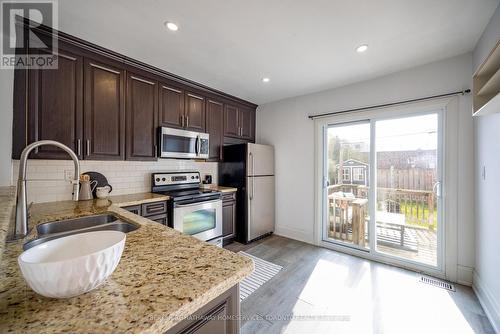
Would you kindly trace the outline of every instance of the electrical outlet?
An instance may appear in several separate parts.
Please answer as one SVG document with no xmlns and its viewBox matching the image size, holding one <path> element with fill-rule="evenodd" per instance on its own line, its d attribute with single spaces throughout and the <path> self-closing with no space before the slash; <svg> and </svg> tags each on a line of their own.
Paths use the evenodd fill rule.
<svg viewBox="0 0 500 334">
<path fill-rule="evenodd" d="M 64 179 L 67 181 L 72 181 L 74 178 L 74 170 L 64 170 Z"/>
</svg>

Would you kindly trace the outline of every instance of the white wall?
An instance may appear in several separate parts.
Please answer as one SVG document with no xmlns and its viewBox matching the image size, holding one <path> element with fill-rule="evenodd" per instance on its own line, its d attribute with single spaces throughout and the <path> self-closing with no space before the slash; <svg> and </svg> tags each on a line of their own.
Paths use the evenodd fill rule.
<svg viewBox="0 0 500 334">
<path fill-rule="evenodd" d="M 496 330 L 500 333 L 500 219 L 498 206 L 500 202 L 500 114 L 475 118 L 475 173 L 476 195 L 475 199 L 476 215 L 476 261 L 474 280 L 474 287 Z M 474 71 L 483 62 L 497 42 L 500 37 L 500 7 L 498 7 L 475 49 L 473 55 Z M 482 178 L 481 173 L 484 165 L 486 169 L 486 179 Z"/>
<path fill-rule="evenodd" d="M 314 243 L 314 135 L 313 122 L 306 117 L 313 114 L 402 100 L 462 90 L 471 87 L 472 65 L 472 57 L 470 53 L 396 73 L 372 80 L 313 94 L 297 97 L 259 106 L 257 113 L 257 139 L 261 143 L 274 145 L 276 154 L 276 233 L 310 243 Z M 471 96 L 460 97 L 459 134 L 459 154 L 457 167 L 460 181 L 458 199 L 459 208 L 458 217 L 458 244 L 459 280 L 470 283 L 474 264 L 474 252 L 473 201 L 473 143 L 473 123 L 471 115 Z"/>
</svg>

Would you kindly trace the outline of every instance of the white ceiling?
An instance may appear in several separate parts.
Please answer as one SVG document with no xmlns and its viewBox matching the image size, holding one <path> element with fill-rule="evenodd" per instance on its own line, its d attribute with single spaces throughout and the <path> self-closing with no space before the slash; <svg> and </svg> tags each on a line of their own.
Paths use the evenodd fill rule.
<svg viewBox="0 0 500 334">
<path fill-rule="evenodd" d="M 471 51 L 496 8 L 499 0 L 297 0 L 141 0 L 59 0 L 59 30 L 82 38 L 171 72 L 258 104 L 336 87 L 364 80 Z M 163 24 L 167 19 L 180 25 L 177 32 L 168 31 Z M 366 42 L 370 48 L 363 54 L 356 54 L 355 47 Z M 261 77 L 271 77 L 271 83 L 261 83 Z"/>
</svg>

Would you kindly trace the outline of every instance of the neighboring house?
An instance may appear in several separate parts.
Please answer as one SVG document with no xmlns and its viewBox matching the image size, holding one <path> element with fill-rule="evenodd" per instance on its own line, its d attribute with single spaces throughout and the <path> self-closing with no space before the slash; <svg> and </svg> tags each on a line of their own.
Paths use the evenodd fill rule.
<svg viewBox="0 0 500 334">
<path fill-rule="evenodd" d="M 349 159 L 343 162 L 342 179 L 342 184 L 352 184 L 368 186 L 369 184 L 369 164 L 353 159 Z M 340 164 L 336 164 L 337 171 L 340 167 Z"/>
</svg>

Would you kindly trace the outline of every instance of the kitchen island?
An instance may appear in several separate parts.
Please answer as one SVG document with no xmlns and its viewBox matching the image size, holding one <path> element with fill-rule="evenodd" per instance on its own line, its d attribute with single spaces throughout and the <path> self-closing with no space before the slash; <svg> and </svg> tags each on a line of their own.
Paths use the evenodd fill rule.
<svg viewBox="0 0 500 334">
<path fill-rule="evenodd" d="M 13 332 L 36 333 L 42 332 L 101 333 L 148 333 L 181 332 L 199 327 L 211 321 L 203 316 L 230 316 L 236 320 L 225 323 L 230 332 L 238 332 L 239 300 L 237 284 L 253 270 L 253 264 L 251 260 L 242 256 L 200 241 L 192 237 L 124 210 L 120 207 L 165 199 L 163 195 L 141 194 L 112 197 L 108 200 L 96 200 L 76 202 L 68 201 L 32 205 L 30 213 L 30 227 L 46 222 L 110 212 L 123 220 L 140 226 L 137 230 L 127 233 L 126 245 L 120 262 L 116 270 L 102 286 L 90 292 L 73 298 L 60 300 L 42 297 L 29 288 L 22 277 L 17 262 L 23 243 L 35 237 L 33 230 L 24 240 L 2 244 L 0 266 L 0 333 Z M 1 204 L 0 229 L 3 238 L 8 225 L 13 223 L 14 202 L 11 197 L 14 193 L 11 188 L 0 189 Z M 208 324 L 207 328 L 219 328 L 221 321 L 216 325 Z"/>
</svg>

